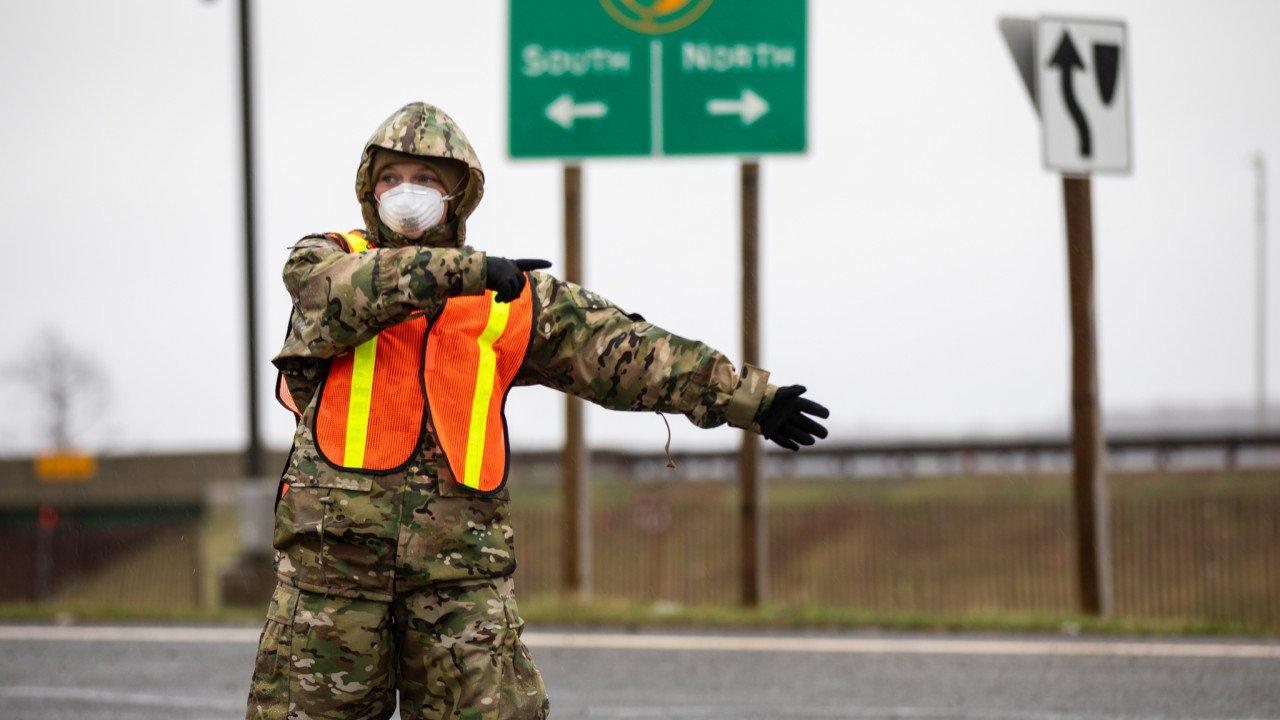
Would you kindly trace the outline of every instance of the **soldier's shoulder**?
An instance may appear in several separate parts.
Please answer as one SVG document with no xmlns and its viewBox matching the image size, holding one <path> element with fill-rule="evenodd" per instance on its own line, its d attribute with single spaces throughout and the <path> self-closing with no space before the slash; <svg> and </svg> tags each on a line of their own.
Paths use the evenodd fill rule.
<svg viewBox="0 0 1280 720">
<path fill-rule="evenodd" d="M 539 306 L 545 309 L 555 302 L 561 291 L 563 282 L 551 274 L 541 270 L 528 270 L 532 286 L 532 291 Z"/>
<path fill-rule="evenodd" d="M 544 308 L 560 306 L 591 310 L 595 310 L 616 307 L 615 303 L 597 293 L 568 280 L 563 280 L 545 272 L 536 270 L 530 272 L 539 303 Z"/>
</svg>

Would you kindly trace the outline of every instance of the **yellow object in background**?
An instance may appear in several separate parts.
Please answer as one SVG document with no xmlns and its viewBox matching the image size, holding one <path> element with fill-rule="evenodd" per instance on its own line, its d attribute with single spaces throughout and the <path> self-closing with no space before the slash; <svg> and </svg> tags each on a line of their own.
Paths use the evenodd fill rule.
<svg viewBox="0 0 1280 720">
<path fill-rule="evenodd" d="M 60 452 L 37 456 L 34 461 L 36 478 L 41 482 L 84 482 L 96 475 L 98 467 L 97 457 L 82 453 Z"/>
</svg>

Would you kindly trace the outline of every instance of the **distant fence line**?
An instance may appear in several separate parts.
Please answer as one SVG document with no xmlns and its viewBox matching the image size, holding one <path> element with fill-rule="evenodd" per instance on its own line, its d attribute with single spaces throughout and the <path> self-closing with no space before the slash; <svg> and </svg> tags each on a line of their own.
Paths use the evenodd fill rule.
<svg viewBox="0 0 1280 720">
<path fill-rule="evenodd" d="M 1027 474 L 1068 472 L 1072 464 L 1067 436 L 1025 436 L 1008 438 L 893 440 L 820 444 L 797 453 L 766 448 L 762 458 L 763 473 L 774 477 L 885 478 L 946 474 Z M 99 459 L 97 475 L 83 483 L 44 483 L 36 477 L 33 457 L 0 458 L 0 508 L 32 507 L 44 504 L 102 507 L 141 500 L 178 505 L 202 500 L 209 480 L 237 478 L 242 456 L 236 452 L 112 454 Z M 1280 432 L 1261 433 L 1209 433 L 1115 434 L 1107 439 L 1107 464 L 1111 469 L 1138 471 L 1204 469 L 1280 468 Z M 734 478 L 737 467 L 737 450 L 693 450 L 674 453 L 678 467 L 668 468 L 665 453 L 599 448 L 590 451 L 590 472 L 595 477 L 710 480 Z M 559 482 L 560 449 L 513 450 L 512 476 L 522 482 Z M 285 450 L 268 452 L 267 467 L 274 469 L 283 466 Z"/>
<path fill-rule="evenodd" d="M 1065 614 L 1078 611 L 1069 498 L 944 500 L 902 503 L 832 498 L 825 501 L 771 507 L 767 517 L 771 563 L 768 592 L 772 602 L 799 605 L 847 606 L 884 612 Z M 1234 622 L 1256 628 L 1280 629 L 1280 496 L 1162 497 L 1139 496 L 1114 499 L 1112 506 L 1113 560 L 1116 612 L 1121 617 Z M 600 597 L 693 604 L 738 602 L 737 563 L 732 541 L 739 529 L 736 507 L 718 502 L 668 501 L 660 494 L 593 511 L 593 591 Z M 560 512 L 555 509 L 524 509 L 512 515 L 518 556 L 517 589 L 525 597 L 546 597 L 558 593 L 560 576 Z"/>
</svg>

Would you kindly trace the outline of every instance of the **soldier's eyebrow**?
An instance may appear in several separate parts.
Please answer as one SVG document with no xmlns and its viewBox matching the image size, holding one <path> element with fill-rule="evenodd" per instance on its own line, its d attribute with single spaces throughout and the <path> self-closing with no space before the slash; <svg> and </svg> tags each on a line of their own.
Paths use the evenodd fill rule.
<svg viewBox="0 0 1280 720">
<path fill-rule="evenodd" d="M 406 163 L 392 163 L 383 168 L 382 173 L 393 172 L 402 176 L 419 176 L 425 174 L 436 180 L 441 180 L 441 175 L 429 166 Z"/>
</svg>

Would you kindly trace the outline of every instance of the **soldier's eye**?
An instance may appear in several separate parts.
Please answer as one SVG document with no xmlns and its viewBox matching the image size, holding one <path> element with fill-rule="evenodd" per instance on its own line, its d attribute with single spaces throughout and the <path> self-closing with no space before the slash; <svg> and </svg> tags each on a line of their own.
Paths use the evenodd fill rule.
<svg viewBox="0 0 1280 720">
<path fill-rule="evenodd" d="M 399 182 L 398 176 L 391 174 L 385 174 L 379 178 L 379 182 L 384 183 L 391 184 L 395 184 Z"/>
</svg>

